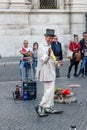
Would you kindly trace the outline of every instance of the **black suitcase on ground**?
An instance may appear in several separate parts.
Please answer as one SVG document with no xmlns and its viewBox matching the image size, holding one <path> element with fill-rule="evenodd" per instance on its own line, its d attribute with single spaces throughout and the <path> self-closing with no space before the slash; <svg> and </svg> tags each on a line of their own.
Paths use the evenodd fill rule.
<svg viewBox="0 0 87 130">
<path fill-rule="evenodd" d="M 27 92 L 28 100 L 36 99 L 37 93 L 37 83 L 34 81 L 24 81 L 23 84 L 23 93 L 26 91 Z"/>
</svg>

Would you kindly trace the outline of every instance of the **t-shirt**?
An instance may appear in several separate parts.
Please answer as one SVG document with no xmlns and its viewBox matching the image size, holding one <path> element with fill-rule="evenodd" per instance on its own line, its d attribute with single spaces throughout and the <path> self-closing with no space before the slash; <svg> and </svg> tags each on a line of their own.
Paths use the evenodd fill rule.
<svg viewBox="0 0 87 130">
<path fill-rule="evenodd" d="M 60 44 L 56 43 L 58 44 L 55 43 L 55 53 L 58 57 L 58 55 L 61 51 L 61 49 Z"/>
<path fill-rule="evenodd" d="M 33 54 L 33 58 L 37 58 L 38 57 L 38 53 L 37 50 L 33 50 L 32 52 Z"/>
<path fill-rule="evenodd" d="M 87 47 L 85 47 L 84 50 L 84 57 L 87 57 Z"/>
<path fill-rule="evenodd" d="M 23 47 L 18 50 L 20 51 L 27 52 L 32 51 L 32 48 L 30 47 L 24 48 L 26 47 Z M 22 58 L 24 57 L 28 57 L 25 55 L 21 54 Z"/>
<path fill-rule="evenodd" d="M 28 52 L 33 50 L 32 49 L 31 47 L 24 48 L 26 47 L 23 47 L 18 50 L 26 52 L 24 51 Z"/>
</svg>

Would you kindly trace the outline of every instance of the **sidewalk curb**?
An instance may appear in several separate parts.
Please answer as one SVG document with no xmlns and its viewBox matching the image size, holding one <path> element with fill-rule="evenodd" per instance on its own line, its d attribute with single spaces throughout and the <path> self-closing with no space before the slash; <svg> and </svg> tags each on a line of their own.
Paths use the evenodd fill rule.
<svg viewBox="0 0 87 130">
<path fill-rule="evenodd" d="M 19 61 L 12 62 L 8 61 L 9 62 L 1 62 L 0 65 L 8 65 L 13 64 L 14 65 L 15 64 L 19 64 Z M 69 59 L 64 59 L 64 61 L 69 61 Z"/>
<path fill-rule="evenodd" d="M 0 64 L 1 65 L 7 65 L 14 64 L 12 65 L 16 64 L 19 64 L 19 62 L 3 62 L 1 63 Z"/>
</svg>

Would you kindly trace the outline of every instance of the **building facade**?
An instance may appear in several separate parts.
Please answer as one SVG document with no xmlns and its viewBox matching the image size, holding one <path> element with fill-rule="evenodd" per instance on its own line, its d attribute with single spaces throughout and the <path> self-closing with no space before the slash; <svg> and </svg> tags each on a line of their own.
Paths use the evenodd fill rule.
<svg viewBox="0 0 87 130">
<path fill-rule="evenodd" d="M 59 39 L 62 43 L 64 49 L 67 45 L 68 47 L 69 42 L 72 38 L 73 34 L 78 34 L 80 39 L 82 36 L 82 32 L 86 31 L 86 20 L 85 15 L 87 11 L 87 0 L 1 0 L 0 3 L 0 46 L 1 50 L 0 51 L 1 55 L 6 57 L 9 56 L 18 56 L 19 54 L 19 49 L 25 39 L 29 41 L 30 46 L 32 47 L 32 45 L 35 41 L 39 43 L 44 42 L 43 40 L 44 38 L 43 34 L 45 33 L 46 28 L 50 28 L 55 29 L 55 33 L 59 36 Z"/>
</svg>

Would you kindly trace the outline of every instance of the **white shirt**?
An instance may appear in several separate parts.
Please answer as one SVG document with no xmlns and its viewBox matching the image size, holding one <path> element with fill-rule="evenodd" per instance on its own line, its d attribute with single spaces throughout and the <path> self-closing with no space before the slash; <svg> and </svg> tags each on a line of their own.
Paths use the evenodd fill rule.
<svg viewBox="0 0 87 130">
<path fill-rule="evenodd" d="M 19 47 L 19 51 L 22 51 L 22 48 L 23 48 L 27 51 L 26 52 L 32 51 L 32 48 L 30 47 L 25 48 L 25 47 L 21 47 L 20 49 Z M 21 58 L 23 59 L 23 54 L 21 54 Z"/>
</svg>

